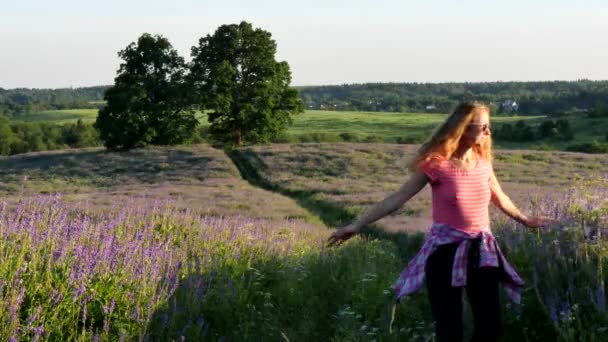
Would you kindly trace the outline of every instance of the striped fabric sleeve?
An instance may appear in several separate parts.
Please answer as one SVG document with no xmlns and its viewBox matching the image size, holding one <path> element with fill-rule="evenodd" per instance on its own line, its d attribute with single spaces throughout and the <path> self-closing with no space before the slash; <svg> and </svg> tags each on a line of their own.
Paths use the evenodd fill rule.
<svg viewBox="0 0 608 342">
<path fill-rule="evenodd" d="M 418 167 L 419 170 L 429 177 L 430 183 L 435 183 L 437 179 L 437 164 L 430 161 L 426 161 L 426 162 L 421 163 Z"/>
</svg>

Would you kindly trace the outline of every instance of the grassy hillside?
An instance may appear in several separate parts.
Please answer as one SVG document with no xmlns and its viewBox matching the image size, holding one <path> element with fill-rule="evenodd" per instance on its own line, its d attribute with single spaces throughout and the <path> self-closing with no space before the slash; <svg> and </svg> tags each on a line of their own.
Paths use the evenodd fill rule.
<svg viewBox="0 0 608 342">
<path fill-rule="evenodd" d="M 61 193 L 67 202 L 76 202 L 82 207 L 96 212 L 111 210 L 119 201 L 130 198 L 136 201 L 170 200 L 177 208 L 187 208 L 196 213 L 215 216 L 227 216 L 242 215 L 248 217 L 281 220 L 288 218 L 305 220 L 317 224 L 320 220 L 298 206 L 294 200 L 254 187 L 242 180 L 237 169 L 223 151 L 204 145 L 195 145 L 166 148 L 150 148 L 121 153 L 112 153 L 99 149 L 87 149 L 64 151 L 32 153 L 0 158 L 0 194 L 4 201 L 12 203 L 30 195 Z M 252 199 L 264 198 L 265 203 Z"/>
<path fill-rule="evenodd" d="M 378 144 L 280 144 L 239 149 L 238 157 L 255 168 L 264 183 L 283 193 L 297 198 L 318 203 L 322 209 L 320 213 L 328 225 L 341 225 L 352 219 L 355 213 L 359 213 L 397 189 L 408 178 L 407 162 L 416 150 L 416 145 Z M 581 179 L 600 179 L 608 168 L 608 156 L 561 152 L 557 153 L 538 151 L 515 150 L 509 151 L 500 150 L 496 152 L 495 169 L 498 178 L 505 190 L 519 206 L 527 207 L 534 197 L 564 192 L 578 184 Z M 410 230 L 414 231 L 425 230 L 430 222 L 430 190 L 428 186 L 399 211 L 381 220 L 379 224 L 388 231 Z"/>
<path fill-rule="evenodd" d="M 399 187 L 408 176 L 407 163 L 417 146 L 394 144 L 311 143 L 307 144 L 278 144 L 240 148 L 227 156 L 223 151 L 203 145 L 140 149 L 122 153 L 112 153 L 99 149 L 87 149 L 26 154 L 0 158 L 0 195 L 11 203 L 26 195 L 61 192 L 67 200 L 76 200 L 93 209 L 108 209 L 121 197 L 171 198 L 178 207 L 186 207 L 213 215 L 241 215 L 271 219 L 298 218 L 317 223 L 323 221 L 325 225 L 339 226 Z M 508 193 L 521 205 L 529 204 L 530 195 L 543 194 L 566 190 L 580 179 L 600 178 L 608 167 L 608 156 L 573 153 L 517 150 L 497 150 L 495 168 L 499 179 Z M 430 190 L 426 188 L 400 211 L 379 222 L 389 230 L 424 230 L 430 219 Z"/>
<path fill-rule="evenodd" d="M 0 339 L 96 340 L 185 340 L 294 341 L 432 341 L 433 326 L 425 290 L 407 297 L 397 306 L 395 320 L 391 322 L 392 284 L 422 243 L 422 236 L 406 230 L 424 230 L 430 218 L 428 188 L 399 211 L 341 247 L 329 249 L 325 243 L 331 231 L 323 227 L 342 225 L 394 190 L 407 178 L 406 162 L 416 148 L 411 144 L 282 144 L 223 151 L 203 145 L 140 149 L 122 153 L 108 153 L 98 149 L 36 153 L 0 158 L 0 193 L 8 204 L 0 209 L 1 254 L 0 269 L 7 284 L 0 297 L 11 308 L 0 311 Z M 560 225 L 547 230 L 525 230 L 511 220 L 495 220 L 492 227 L 509 258 L 526 281 L 521 307 L 517 310 L 503 300 L 503 340 L 600 341 L 608 324 L 604 284 L 608 283 L 608 267 L 605 242 L 589 238 L 588 231 L 606 234 L 606 184 L 601 179 L 608 164 L 608 156 L 522 151 L 497 151 L 496 168 L 500 181 L 522 209 L 560 219 Z M 579 185 L 578 176 L 599 180 L 589 192 L 569 192 Z M 465 336 L 471 336 L 471 309 L 465 306 Z M 34 196 L 61 191 L 63 198 Z"/>
</svg>

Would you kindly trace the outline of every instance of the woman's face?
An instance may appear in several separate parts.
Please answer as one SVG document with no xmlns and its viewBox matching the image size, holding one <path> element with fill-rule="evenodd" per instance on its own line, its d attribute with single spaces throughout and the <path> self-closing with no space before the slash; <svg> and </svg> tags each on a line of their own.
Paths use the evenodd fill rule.
<svg viewBox="0 0 608 342">
<path fill-rule="evenodd" d="M 473 118 L 466 128 L 460 142 L 468 147 L 472 147 L 476 145 L 480 145 L 484 143 L 486 139 L 490 138 L 491 133 L 490 122 L 490 116 L 487 110 L 483 108 L 477 108 L 473 114 Z"/>
</svg>

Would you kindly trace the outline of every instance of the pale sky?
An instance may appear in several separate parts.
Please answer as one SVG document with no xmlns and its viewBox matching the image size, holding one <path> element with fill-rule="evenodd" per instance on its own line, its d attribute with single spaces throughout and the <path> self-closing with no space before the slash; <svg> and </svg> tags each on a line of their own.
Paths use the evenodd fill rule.
<svg viewBox="0 0 608 342">
<path fill-rule="evenodd" d="M 522 0 L 499 1 L 485 0 L 348 0 L 214 0 L 175 0 L 169 1 L 145 0 L 107 0 L 101 1 L 77 0 L 0 0 L 0 87 L 58 88 L 112 84 L 120 61 L 116 53 L 145 32 L 166 36 L 183 57 L 190 61 L 190 48 L 202 37 L 213 33 L 218 26 L 246 21 L 271 33 L 278 46 L 277 59 L 288 61 L 292 72 L 292 86 L 376 82 L 452 82 L 608 79 L 608 1 Z"/>
</svg>

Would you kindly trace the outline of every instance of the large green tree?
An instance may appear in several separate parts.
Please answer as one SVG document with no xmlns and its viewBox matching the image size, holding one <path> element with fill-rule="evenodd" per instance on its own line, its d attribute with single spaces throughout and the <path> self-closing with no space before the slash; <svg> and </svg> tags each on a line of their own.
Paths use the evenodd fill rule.
<svg viewBox="0 0 608 342">
<path fill-rule="evenodd" d="M 15 138 L 10 126 L 10 120 L 6 117 L 0 114 L 0 155 L 8 155 L 10 152 L 11 144 L 14 142 Z"/>
<path fill-rule="evenodd" d="M 186 142 L 192 136 L 194 129 L 198 123 L 191 108 L 185 76 L 186 64 L 166 38 L 159 35 L 152 35 L 145 33 L 137 41 L 129 45 L 118 53 L 123 60 L 118 71 L 114 86 L 108 89 L 103 97 L 108 103 L 100 110 L 95 124 L 106 147 L 112 150 L 123 150 L 148 144 L 168 145 Z"/>
<path fill-rule="evenodd" d="M 217 141 L 239 145 L 247 143 L 267 142 L 276 137 L 292 122 L 292 115 L 303 112 L 303 106 L 296 89 L 290 87 L 291 75 L 288 63 L 274 60 L 277 46 L 270 33 L 258 28 L 253 28 L 250 23 L 242 22 L 240 24 L 224 25 L 219 27 L 214 34 L 201 38 L 198 45 L 192 48 L 192 61 L 190 69 L 191 83 L 199 96 L 198 100 L 201 105 L 201 110 L 208 110 L 209 132 Z"/>
</svg>

